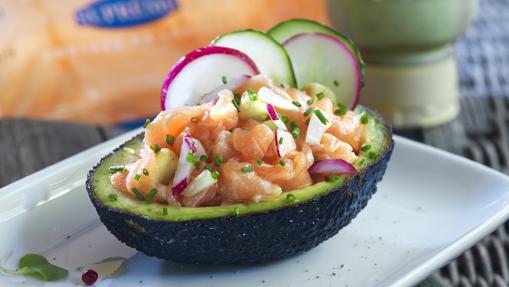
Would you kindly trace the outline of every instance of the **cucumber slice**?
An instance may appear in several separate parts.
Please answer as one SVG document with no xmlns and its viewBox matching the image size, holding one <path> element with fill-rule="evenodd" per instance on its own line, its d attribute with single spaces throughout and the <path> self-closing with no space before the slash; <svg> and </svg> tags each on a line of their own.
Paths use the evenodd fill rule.
<svg viewBox="0 0 509 287">
<path fill-rule="evenodd" d="M 333 91 L 336 96 L 337 102 L 342 103 L 352 109 L 355 107 L 358 101 L 362 83 L 360 68 L 356 59 L 355 55 L 344 42 L 331 35 L 323 33 L 302 33 L 294 36 L 286 41 L 284 45 L 291 59 L 294 66 L 297 80 L 300 86 L 305 86 L 311 83 L 320 83 L 327 86 Z"/>
<path fill-rule="evenodd" d="M 293 87 L 297 86 L 291 61 L 284 47 L 278 42 L 264 32 L 249 29 L 231 32 L 220 36 L 211 43 L 212 46 L 218 46 L 230 48 L 238 50 L 248 55 L 255 62 L 261 73 L 267 75 L 277 84 L 285 84 Z"/>
<path fill-rule="evenodd" d="M 351 40 L 344 35 L 320 23 L 311 20 L 303 19 L 291 19 L 279 23 L 267 32 L 270 36 L 280 43 L 284 43 L 289 39 L 297 34 L 304 33 L 313 33 L 315 32 L 328 34 L 335 37 L 341 41 L 354 53 L 359 65 L 361 76 L 363 82 L 365 75 L 365 64 L 357 47 Z M 300 82 L 298 86 L 302 86 Z"/>
</svg>

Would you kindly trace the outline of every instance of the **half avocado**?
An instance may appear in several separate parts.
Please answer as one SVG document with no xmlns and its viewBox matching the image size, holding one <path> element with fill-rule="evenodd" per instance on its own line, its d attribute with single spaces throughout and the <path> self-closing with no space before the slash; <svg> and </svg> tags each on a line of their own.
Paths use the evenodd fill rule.
<svg viewBox="0 0 509 287">
<path fill-rule="evenodd" d="M 187 263 L 202 264 L 246 264 L 267 262 L 282 258 L 311 249 L 334 235 L 345 226 L 364 208 L 376 189 L 376 184 L 383 178 L 393 147 L 391 129 L 379 115 L 363 107 L 357 107 L 356 112 L 365 114 L 368 118 L 364 144 L 372 146 L 369 151 L 361 151 L 355 166 L 358 171 L 355 175 L 335 177 L 330 181 L 321 182 L 296 190 L 285 192 L 274 200 L 250 204 L 237 204 L 209 207 L 183 207 L 177 208 L 155 203 L 146 203 L 124 195 L 114 189 L 109 180 L 110 174 L 109 167 L 113 165 L 124 165 L 133 158 L 133 149 L 136 153 L 143 145 L 143 135 L 141 134 L 128 141 L 103 158 L 88 173 L 86 186 L 89 196 L 103 223 L 120 241 L 150 256 Z"/>
</svg>

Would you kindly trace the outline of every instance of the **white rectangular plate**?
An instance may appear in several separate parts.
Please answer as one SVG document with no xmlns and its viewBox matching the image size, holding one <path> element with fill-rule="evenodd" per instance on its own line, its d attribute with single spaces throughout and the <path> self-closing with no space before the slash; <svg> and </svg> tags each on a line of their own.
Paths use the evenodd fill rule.
<svg viewBox="0 0 509 287">
<path fill-rule="evenodd" d="M 81 284 L 79 267 L 92 267 L 98 270 L 101 277 L 96 286 L 220 286 L 225 287 L 254 286 L 408 286 L 418 282 L 488 234 L 507 219 L 509 214 L 509 178 L 472 161 L 395 136 L 395 150 L 387 172 L 376 194 L 356 219 L 336 236 L 308 252 L 275 263 L 252 266 L 213 267 L 184 265 L 148 257 L 122 244 L 104 228 L 88 198 L 84 185 L 86 173 L 99 158 L 138 132 L 138 130 L 101 144 L 3 188 L 0 192 L 0 255 L 13 251 L 13 258 L 7 261 L 7 267 L 15 267 L 17 258 L 29 252 L 41 253 L 56 264 L 70 270 L 70 277 L 65 281 L 44 284 L 47 286 L 67 286 L 71 284 Z M 42 285 L 33 279 L 0 275 L 0 286 L 13 286 Z M 127 271 L 123 275 L 110 278 L 101 275 L 115 269 L 119 262 L 111 259 L 117 257 L 126 258 Z M 93 264 L 107 258 L 108 263 Z"/>
</svg>

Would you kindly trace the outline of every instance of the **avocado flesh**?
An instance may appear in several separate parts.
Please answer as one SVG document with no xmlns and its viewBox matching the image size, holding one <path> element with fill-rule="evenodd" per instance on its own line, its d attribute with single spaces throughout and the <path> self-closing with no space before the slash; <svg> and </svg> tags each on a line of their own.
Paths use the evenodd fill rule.
<svg viewBox="0 0 509 287">
<path fill-rule="evenodd" d="M 141 135 L 120 147 L 104 158 L 89 172 L 86 185 L 89 196 L 104 225 L 117 239 L 149 256 L 191 264 L 248 264 L 269 262 L 309 250 L 338 233 L 340 229 L 349 224 L 365 206 L 376 190 L 376 184 L 382 179 L 392 152 L 393 146 L 390 127 L 385 125 L 380 117 L 368 111 L 370 115 L 366 136 L 366 143 L 372 146 L 371 152 L 378 152 L 375 160 L 362 153 L 357 163 L 358 172 L 354 176 L 342 177 L 335 183 L 321 182 L 309 187 L 289 192 L 272 201 L 246 205 L 239 204 L 215 207 L 185 208 L 167 208 L 169 214 L 165 217 L 161 210 L 166 206 L 157 204 L 147 204 L 118 193 L 118 201 L 111 201 L 108 196 L 112 192 L 116 192 L 109 183 L 109 172 L 108 168 L 112 164 L 124 164 L 134 156 L 121 147 L 141 148 Z M 288 193 L 294 194 L 296 200 L 292 202 L 285 200 Z M 357 108 L 359 113 L 365 112 L 365 108 Z"/>
</svg>

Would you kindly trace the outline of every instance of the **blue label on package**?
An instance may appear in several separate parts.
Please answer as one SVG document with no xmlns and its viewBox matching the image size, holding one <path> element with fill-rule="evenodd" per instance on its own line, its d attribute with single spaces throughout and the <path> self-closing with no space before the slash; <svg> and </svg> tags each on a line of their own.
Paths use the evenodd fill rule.
<svg viewBox="0 0 509 287">
<path fill-rule="evenodd" d="M 154 21 L 163 17 L 169 13 L 177 9 L 177 0 L 101 0 L 92 3 L 86 7 L 80 10 L 76 14 L 76 21 L 81 25 L 87 25 L 105 28 L 122 28 L 140 25 Z"/>
</svg>

